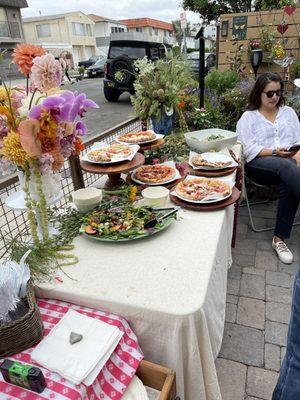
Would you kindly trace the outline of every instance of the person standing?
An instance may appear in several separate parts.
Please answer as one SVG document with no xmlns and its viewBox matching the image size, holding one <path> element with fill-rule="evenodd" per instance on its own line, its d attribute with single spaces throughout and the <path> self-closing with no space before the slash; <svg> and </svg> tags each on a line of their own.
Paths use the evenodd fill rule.
<svg viewBox="0 0 300 400">
<path fill-rule="evenodd" d="M 288 264 L 293 263 L 293 255 L 285 242 L 290 236 L 294 220 L 300 201 L 300 151 L 289 151 L 291 147 L 300 142 L 300 124 L 296 113 L 292 108 L 284 105 L 283 88 L 283 82 L 279 74 L 272 73 L 265 73 L 258 77 L 250 94 L 247 110 L 243 114 L 237 124 L 238 139 L 242 142 L 246 160 L 245 167 L 245 173 L 254 182 L 264 185 L 278 185 L 279 191 L 279 197 L 274 235 L 272 242 L 272 246 L 281 262 Z"/>
<path fill-rule="evenodd" d="M 63 54 L 62 52 L 59 59 L 62 69 L 63 72 L 62 77 L 63 77 L 62 80 L 64 79 L 64 76 L 66 76 L 69 82 L 72 83 L 72 82 L 69 75 L 68 70 L 69 66 L 66 60 L 64 52 Z"/>
</svg>

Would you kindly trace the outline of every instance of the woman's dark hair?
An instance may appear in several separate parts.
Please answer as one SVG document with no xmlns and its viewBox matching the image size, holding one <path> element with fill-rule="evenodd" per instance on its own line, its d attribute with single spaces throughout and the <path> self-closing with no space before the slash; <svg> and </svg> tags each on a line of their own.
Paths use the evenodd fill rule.
<svg viewBox="0 0 300 400">
<path fill-rule="evenodd" d="M 268 72 L 263 74 L 258 77 L 250 93 L 249 98 L 247 109 L 248 110 L 256 110 L 260 108 L 261 104 L 261 95 L 268 83 L 273 82 L 279 82 L 282 90 L 284 89 L 284 84 L 280 75 L 276 73 L 274 73 Z M 283 95 L 281 95 L 277 104 L 278 107 L 282 105 L 285 101 Z"/>
</svg>

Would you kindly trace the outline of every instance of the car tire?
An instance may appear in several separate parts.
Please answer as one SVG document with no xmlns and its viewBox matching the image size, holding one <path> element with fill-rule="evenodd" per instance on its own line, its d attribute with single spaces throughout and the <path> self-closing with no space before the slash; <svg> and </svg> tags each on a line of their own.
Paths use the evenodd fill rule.
<svg viewBox="0 0 300 400">
<path fill-rule="evenodd" d="M 123 56 L 119 56 L 112 60 L 111 64 L 110 65 L 110 74 L 112 78 L 113 81 L 117 84 L 124 86 L 129 86 L 134 82 L 135 78 L 135 74 L 132 61 L 129 57 Z M 116 79 L 115 75 L 117 71 L 122 71 L 123 75 L 122 79 Z"/>
<path fill-rule="evenodd" d="M 107 101 L 112 102 L 118 102 L 118 100 L 121 94 L 121 92 L 115 89 L 109 88 L 108 89 L 105 85 L 104 87 L 104 96 Z"/>
</svg>

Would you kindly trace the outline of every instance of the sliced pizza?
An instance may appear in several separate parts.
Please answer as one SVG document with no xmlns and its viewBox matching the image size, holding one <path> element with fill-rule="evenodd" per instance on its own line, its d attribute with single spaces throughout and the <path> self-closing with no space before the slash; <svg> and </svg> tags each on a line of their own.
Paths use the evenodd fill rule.
<svg viewBox="0 0 300 400">
<path fill-rule="evenodd" d="M 156 134 L 152 131 L 142 131 L 138 132 L 130 132 L 125 134 L 118 137 L 118 141 L 126 143 L 135 144 L 151 141 L 155 139 L 156 139 Z"/>
<path fill-rule="evenodd" d="M 225 182 L 220 180 L 200 178 L 194 178 L 192 179 L 187 179 L 181 182 L 176 186 L 175 190 L 178 195 L 183 198 L 188 200 L 197 201 L 201 201 L 206 197 L 212 195 L 218 195 L 222 198 L 227 196 L 231 193 L 231 189 L 229 185 Z"/>
<path fill-rule="evenodd" d="M 226 161 L 228 162 L 220 161 L 209 161 L 204 158 L 199 154 L 195 155 L 191 158 L 191 160 L 192 164 L 197 167 L 202 167 L 214 169 L 223 168 L 229 167 L 232 163 L 232 161 Z"/>
<path fill-rule="evenodd" d="M 142 182 L 147 183 L 163 183 L 171 180 L 175 178 L 176 174 L 176 169 L 173 167 L 167 165 L 157 164 L 155 165 L 145 165 L 140 167 L 135 171 L 134 176 L 136 179 Z"/>
<path fill-rule="evenodd" d="M 119 144 L 114 144 L 98 149 L 92 150 L 87 154 L 87 158 L 91 161 L 96 162 L 105 162 L 120 161 L 128 157 L 132 154 L 133 151 L 131 147 L 125 145 Z"/>
</svg>

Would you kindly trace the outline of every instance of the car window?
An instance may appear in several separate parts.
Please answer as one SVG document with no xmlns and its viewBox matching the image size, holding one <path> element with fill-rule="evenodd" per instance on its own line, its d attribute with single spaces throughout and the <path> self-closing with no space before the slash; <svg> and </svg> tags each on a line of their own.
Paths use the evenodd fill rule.
<svg viewBox="0 0 300 400">
<path fill-rule="evenodd" d="M 110 58 L 115 58 L 119 56 L 126 56 L 133 59 L 144 58 L 142 57 L 146 56 L 146 51 L 145 47 L 139 47 L 119 46 L 114 46 L 110 48 L 109 57 Z"/>
<path fill-rule="evenodd" d="M 159 58 L 159 49 L 156 47 L 151 47 L 150 50 L 150 56 L 151 60 L 158 60 Z"/>
<path fill-rule="evenodd" d="M 95 66 L 100 66 L 105 64 L 105 60 L 103 59 L 99 59 L 99 61 L 98 59 L 94 65 Z"/>
<path fill-rule="evenodd" d="M 192 52 L 188 54 L 187 57 L 189 59 L 199 59 L 199 52 Z"/>
</svg>

